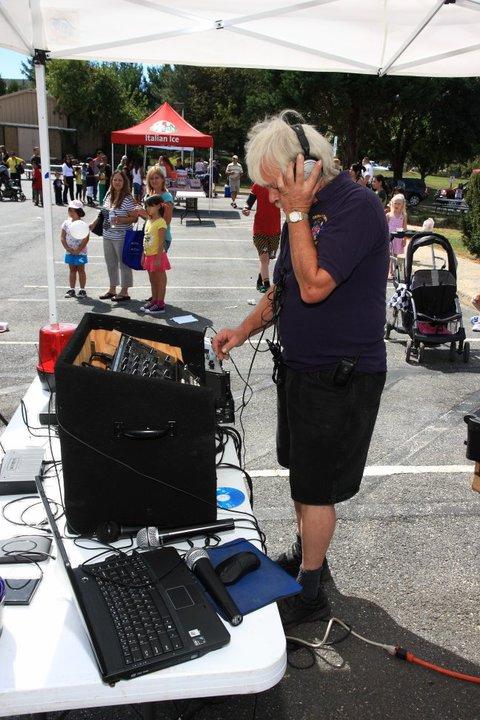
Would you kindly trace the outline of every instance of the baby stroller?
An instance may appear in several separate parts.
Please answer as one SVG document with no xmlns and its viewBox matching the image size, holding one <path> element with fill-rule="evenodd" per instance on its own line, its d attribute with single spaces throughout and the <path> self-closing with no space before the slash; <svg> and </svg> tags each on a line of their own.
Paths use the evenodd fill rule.
<svg viewBox="0 0 480 720">
<path fill-rule="evenodd" d="M 391 313 L 386 326 L 385 337 L 389 338 L 392 329 L 409 335 L 406 348 L 406 361 L 410 363 L 413 356 L 419 363 L 423 363 L 426 347 L 437 347 L 445 344 L 449 344 L 449 359 L 452 363 L 458 353 L 467 364 L 470 354 L 470 344 L 465 341 L 465 332 L 456 284 L 457 264 L 455 254 L 449 241 L 442 235 L 430 232 L 421 232 L 413 234 L 407 249 L 403 274 L 397 262 L 395 269 L 395 294 L 389 303 Z M 429 246 L 432 251 L 432 268 L 413 270 L 413 259 L 416 251 Z M 441 257 L 442 267 L 437 268 L 438 257 L 434 254 L 434 245 L 440 246 L 446 252 L 446 261 Z"/>
<path fill-rule="evenodd" d="M 19 201 L 25 201 L 26 197 L 22 191 L 18 180 L 11 180 L 7 173 L 0 172 L 0 202 L 7 199 L 15 202 Z M 3 166 L 0 165 L 0 171 Z"/>
</svg>

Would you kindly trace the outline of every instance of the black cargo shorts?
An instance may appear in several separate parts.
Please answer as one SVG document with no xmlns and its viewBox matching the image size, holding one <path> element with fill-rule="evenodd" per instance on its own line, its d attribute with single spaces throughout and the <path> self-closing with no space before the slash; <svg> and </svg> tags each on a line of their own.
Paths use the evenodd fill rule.
<svg viewBox="0 0 480 720">
<path fill-rule="evenodd" d="M 284 367 L 283 380 L 277 387 L 277 455 L 279 464 L 290 470 L 291 498 L 301 503 L 312 505 L 330 505 L 349 499 L 359 491 L 371 439 L 386 378 L 386 373 L 369 373 L 354 372 L 347 385 L 342 387 L 333 383 L 333 371 L 300 372 Z"/>
</svg>

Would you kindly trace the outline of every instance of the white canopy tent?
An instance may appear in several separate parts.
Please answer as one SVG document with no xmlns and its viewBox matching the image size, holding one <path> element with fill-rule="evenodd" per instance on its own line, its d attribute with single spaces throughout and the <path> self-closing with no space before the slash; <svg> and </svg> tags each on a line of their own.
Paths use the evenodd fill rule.
<svg viewBox="0 0 480 720">
<path fill-rule="evenodd" d="M 49 153 L 45 84 L 45 57 L 86 60 L 143 62 L 149 64 L 173 64 L 284 69 L 323 72 L 343 72 L 444 77 L 480 76 L 480 0 L 261 0 L 243 0 L 237 8 L 217 0 L 134 0 L 0 0 L 0 46 L 35 57 L 35 65 L 42 167 L 50 322 L 57 322 L 55 294 Z"/>
</svg>

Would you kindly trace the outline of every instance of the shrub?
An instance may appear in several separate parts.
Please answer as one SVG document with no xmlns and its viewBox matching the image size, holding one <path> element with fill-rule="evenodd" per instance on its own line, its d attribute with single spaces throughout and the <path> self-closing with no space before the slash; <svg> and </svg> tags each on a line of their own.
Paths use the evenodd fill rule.
<svg viewBox="0 0 480 720">
<path fill-rule="evenodd" d="M 471 176 L 469 180 L 468 191 L 465 198 L 469 208 L 468 212 L 463 214 L 462 219 L 463 242 L 469 251 L 475 256 L 480 257 L 480 173 Z"/>
</svg>

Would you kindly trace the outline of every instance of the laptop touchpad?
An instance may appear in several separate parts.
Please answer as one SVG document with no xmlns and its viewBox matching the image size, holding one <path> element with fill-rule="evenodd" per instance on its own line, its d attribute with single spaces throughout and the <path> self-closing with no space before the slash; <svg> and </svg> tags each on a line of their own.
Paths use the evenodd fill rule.
<svg viewBox="0 0 480 720">
<path fill-rule="evenodd" d="M 176 610 L 179 610 L 188 607 L 192 606 L 195 604 L 192 598 L 187 590 L 184 586 L 178 586 L 180 587 L 172 588 L 167 590 L 168 595 Z"/>
</svg>

